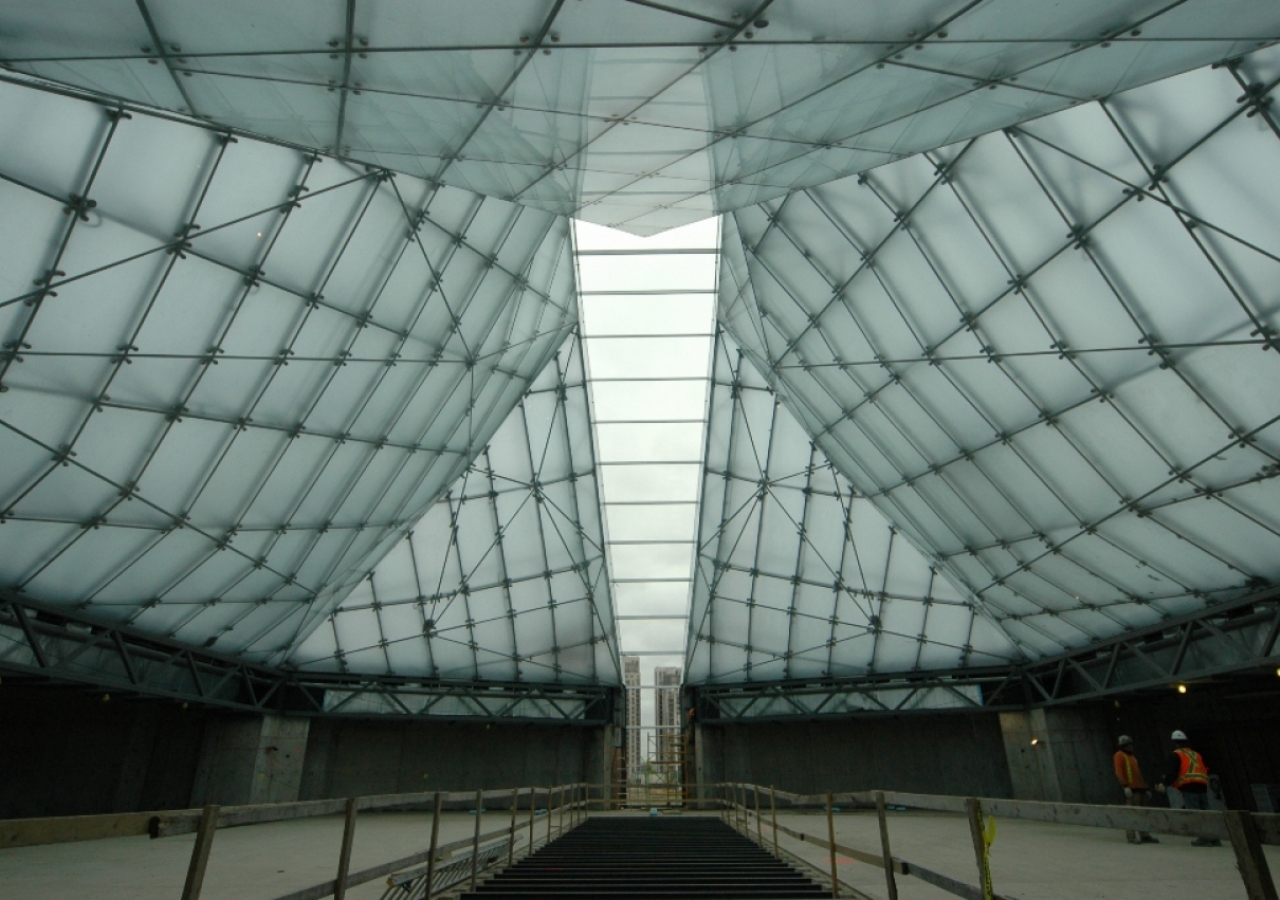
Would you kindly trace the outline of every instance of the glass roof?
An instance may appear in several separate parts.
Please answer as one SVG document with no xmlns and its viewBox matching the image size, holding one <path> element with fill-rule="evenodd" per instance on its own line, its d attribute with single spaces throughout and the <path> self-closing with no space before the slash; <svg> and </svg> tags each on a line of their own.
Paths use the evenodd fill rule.
<svg viewBox="0 0 1280 900">
<path fill-rule="evenodd" d="M 1048 655 L 1242 594 L 1280 579 L 1280 359 L 1275 352 L 1280 276 L 1280 131 L 1264 97 L 1280 76 L 1280 54 L 1268 49 L 1229 66 L 1207 68 L 738 212 L 725 218 L 720 319 L 834 465 L 957 585 L 972 593 L 1028 658 Z"/>
<path fill-rule="evenodd" d="M 692 683 L 793 679 L 1011 663 L 1022 655 L 969 592 L 952 584 L 870 501 L 860 495 L 832 465 L 726 333 L 719 332 L 716 343 L 696 571 L 689 638 L 687 678 Z"/>
<path fill-rule="evenodd" d="M 280 661 L 408 530 L 486 443 L 577 322 L 569 222 L 538 210 L 171 120 L 0 82 L 0 122 L 19 123 L 0 138 L 0 329 L 5 341 L 0 363 L 0 585 L 165 636 L 263 661 Z"/>
<path fill-rule="evenodd" d="M 1255 0 L 1076 0 L 1049 8 L 1019 0 L 763 0 L 688 4 L 594 0 L 288 0 L 197 3 L 187 0 L 46 0 L 0 5 L 0 56 L 11 69 L 105 93 L 561 214 L 648 234 L 784 195 L 1249 51 L 1280 37 L 1280 7 Z"/>
<path fill-rule="evenodd" d="M 325 670 L 482 679 L 619 682 L 619 654 L 645 652 L 703 682 L 903 671 L 1041 658 L 1264 589 L 1280 580 L 1280 271 L 1280 121 L 1271 100 L 1280 76 L 1280 5 L 1242 0 L 1082 0 L 1052 8 L 1013 0 L 787 0 L 688 4 L 589 0 L 291 0 L 203 4 L 171 0 L 49 0 L 0 8 L 0 590 L 255 661 Z M 675 246 L 677 226 L 717 235 L 716 244 Z"/>
<path fill-rule="evenodd" d="M 620 682 L 611 589 L 605 566 L 605 549 L 581 344 L 576 335 L 568 339 L 468 469 L 360 582 L 320 627 L 292 653 L 289 662 L 304 670 L 336 670 L 375 674 L 420 675 L 447 679 Z"/>
</svg>

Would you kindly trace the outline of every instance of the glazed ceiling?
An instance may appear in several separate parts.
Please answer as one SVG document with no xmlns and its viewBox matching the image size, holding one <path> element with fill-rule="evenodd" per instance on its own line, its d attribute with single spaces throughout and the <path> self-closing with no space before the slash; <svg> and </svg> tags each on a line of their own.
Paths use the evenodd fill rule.
<svg viewBox="0 0 1280 900">
<path fill-rule="evenodd" d="M 1275 340 L 1280 321 L 1280 126 L 1270 100 L 1280 76 L 1280 11 L 1250 2 L 1075 3 L 1059 11 L 1017 2 L 882 3 L 398 2 L 222 4 L 61 2 L 0 5 L 0 478 L 0 588 L 243 659 L 315 669 L 477 679 L 619 682 L 619 627 L 610 559 L 609 481 L 601 441 L 651 414 L 599 428 L 592 398 L 629 374 L 619 351 L 584 363 L 578 316 L 612 294 L 604 284 L 584 303 L 569 215 L 645 235 L 721 214 L 716 335 L 695 334 L 711 380 L 704 408 L 680 411 L 687 432 L 703 434 L 697 526 L 694 547 L 684 665 L 692 682 L 795 678 L 1018 662 L 1047 656 L 1264 589 L 1280 578 L 1280 367 Z M 630 511 L 628 564 L 642 576 L 658 524 Z M 641 382 L 703 380 L 688 352 L 669 372 L 647 358 Z"/>
<path fill-rule="evenodd" d="M 191 0 L 50 0 L 0 8 L 0 59 L 11 69 L 564 215 L 645 235 L 808 188 L 1259 48 L 1280 36 L 1280 10 L 1255 0 L 1084 0 L 1050 6 L 1017 0 L 716 0 L 668 2 L 641 0 L 293 0 L 204 3 Z"/>
</svg>

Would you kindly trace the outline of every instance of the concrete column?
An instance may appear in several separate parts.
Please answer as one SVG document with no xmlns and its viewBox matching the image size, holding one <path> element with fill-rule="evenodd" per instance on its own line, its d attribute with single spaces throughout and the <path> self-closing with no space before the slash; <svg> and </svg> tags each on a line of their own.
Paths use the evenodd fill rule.
<svg viewBox="0 0 1280 900">
<path fill-rule="evenodd" d="M 706 763 L 705 736 L 708 730 L 700 724 L 693 724 L 694 766 L 693 776 L 697 786 L 697 792 L 698 808 L 704 808 L 708 795 L 706 788 L 708 774 Z"/>
<path fill-rule="evenodd" d="M 211 720 L 206 729 L 190 802 L 193 807 L 211 803 L 235 805 L 292 801 L 299 799 L 310 719 L 265 715 L 256 717 L 228 717 Z"/>
<path fill-rule="evenodd" d="M 1014 798 L 1055 802 L 1118 803 L 1117 789 L 1112 768 L 1112 735 L 1102 712 L 1090 709 L 1037 709 L 1027 712 L 1001 713 L 1000 721 Z"/>
<path fill-rule="evenodd" d="M 122 757 L 122 767 L 112 803 L 112 811 L 123 812 L 141 809 L 142 798 L 153 750 L 156 745 L 159 726 L 159 717 L 155 706 L 139 704 L 128 709 L 127 713 L 130 717 L 127 739 Z"/>
</svg>

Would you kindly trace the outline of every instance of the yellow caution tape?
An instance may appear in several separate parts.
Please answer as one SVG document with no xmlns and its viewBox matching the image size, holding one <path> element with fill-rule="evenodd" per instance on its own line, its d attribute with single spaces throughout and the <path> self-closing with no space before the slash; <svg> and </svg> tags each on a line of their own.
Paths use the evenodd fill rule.
<svg viewBox="0 0 1280 900">
<path fill-rule="evenodd" d="M 993 891 L 989 860 L 991 846 L 995 840 L 996 832 L 996 822 L 993 816 L 984 817 L 979 813 L 982 824 L 983 852 L 982 862 L 983 866 L 983 880 L 984 900 L 993 900 Z"/>
</svg>

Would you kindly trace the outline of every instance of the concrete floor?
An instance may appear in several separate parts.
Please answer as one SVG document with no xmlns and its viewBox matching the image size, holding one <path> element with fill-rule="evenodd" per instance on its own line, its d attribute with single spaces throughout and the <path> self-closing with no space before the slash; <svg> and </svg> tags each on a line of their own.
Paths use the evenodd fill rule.
<svg viewBox="0 0 1280 900">
<path fill-rule="evenodd" d="M 4 900 L 47 900 L 54 897 L 79 897 L 88 900 L 176 900 L 181 894 L 195 837 L 191 834 L 157 839 L 131 837 L 0 850 L 0 897 Z M 266 900 L 334 878 L 343 829 L 342 817 L 328 817 L 223 829 L 216 834 L 201 900 Z M 430 839 L 431 813 L 384 812 L 359 814 L 350 869 L 356 871 L 426 850 Z M 440 844 L 473 836 L 475 817 L 467 813 L 442 814 Z M 377 900 L 387 888 L 384 879 L 347 890 L 348 900 Z M 510 823 L 510 815 L 497 812 L 482 818 L 482 831 L 496 830 Z M 538 816 L 536 834 L 539 841 L 545 838 L 546 816 Z M 527 828 L 517 844 L 517 856 L 527 845 Z M 521 822 L 527 822 L 528 811 L 521 812 Z"/>
<path fill-rule="evenodd" d="M 1245 896 L 1231 848 L 1192 848 L 1188 838 L 1164 837 L 1159 845 L 1129 846 L 1121 832 L 1000 819 L 991 858 L 995 892 L 1023 900 L 1239 900 Z M 51 897 L 87 897 L 99 900 L 172 900 L 180 895 L 194 838 L 193 834 L 160 839 L 121 838 L 0 851 L 0 895 L 6 900 L 47 900 Z M 334 817 L 227 829 L 217 834 L 201 900 L 266 900 L 332 878 L 342 831 L 342 819 Z M 893 854 L 966 882 L 977 883 L 967 821 L 960 815 L 901 811 L 889 814 Z M 423 813 L 367 813 L 360 816 L 353 854 L 353 871 L 421 851 L 430 838 L 430 815 Z M 836 815 L 837 842 L 878 853 L 879 837 L 875 813 L 856 812 Z M 882 870 L 843 857 L 837 861 L 841 880 L 878 899 L 886 896 Z M 822 813 L 786 813 L 778 821 L 796 830 L 825 838 L 827 821 Z M 447 812 L 442 819 L 441 843 L 471 836 L 474 826 L 473 815 Z M 909 877 L 898 876 L 900 900 L 943 900 L 952 896 Z M 826 852 L 783 835 L 780 845 L 827 870 Z M 351 900 L 376 900 L 386 887 L 379 880 L 347 892 Z M 496 811 L 481 822 L 484 831 L 502 827 L 510 817 Z M 1280 874 L 1280 847 L 1265 848 L 1273 873 Z M 545 835 L 545 817 L 539 817 L 537 837 Z"/>
<path fill-rule="evenodd" d="M 1242 900 L 1246 895 L 1229 843 L 1219 848 L 1191 848 L 1189 838 L 1159 835 L 1160 844 L 1129 845 L 1122 831 L 999 819 L 990 857 L 994 892 L 1021 900 L 1223 900 Z M 977 884 L 977 868 L 966 817 L 954 814 L 910 811 L 888 813 L 892 854 L 970 884 Z M 875 812 L 855 812 L 836 815 L 836 843 L 877 854 L 881 846 Z M 836 859 L 840 880 L 876 898 L 887 897 L 883 869 L 840 856 Z M 908 876 L 897 876 L 900 900 L 954 900 L 954 896 Z M 825 839 L 827 826 L 824 813 L 779 814 L 780 825 Z M 782 835 L 779 845 L 829 871 L 828 852 Z M 1272 874 L 1280 877 L 1280 847 L 1264 847 Z M 766 813 L 765 843 L 771 841 Z"/>
</svg>

